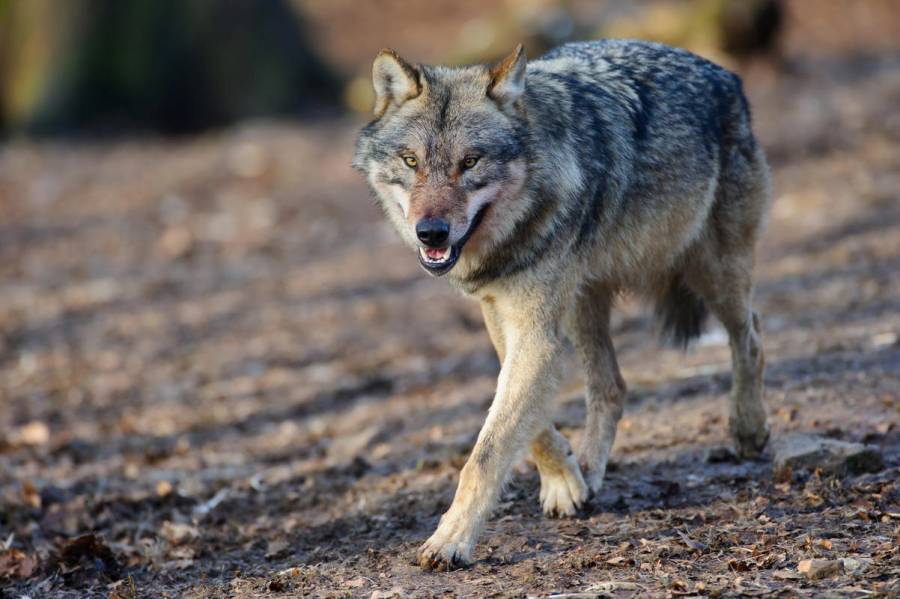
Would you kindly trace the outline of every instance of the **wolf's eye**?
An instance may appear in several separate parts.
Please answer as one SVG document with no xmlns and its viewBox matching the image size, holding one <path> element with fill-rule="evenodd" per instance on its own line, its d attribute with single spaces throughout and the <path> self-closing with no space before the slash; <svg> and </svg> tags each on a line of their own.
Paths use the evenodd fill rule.
<svg viewBox="0 0 900 599">
<path fill-rule="evenodd" d="M 462 162 L 462 169 L 467 170 L 472 168 L 479 162 L 479 157 L 470 156 L 465 158 Z"/>
<path fill-rule="evenodd" d="M 402 157 L 405 164 L 410 168 L 416 168 L 418 163 L 416 157 L 411 155 L 406 155 Z"/>
</svg>

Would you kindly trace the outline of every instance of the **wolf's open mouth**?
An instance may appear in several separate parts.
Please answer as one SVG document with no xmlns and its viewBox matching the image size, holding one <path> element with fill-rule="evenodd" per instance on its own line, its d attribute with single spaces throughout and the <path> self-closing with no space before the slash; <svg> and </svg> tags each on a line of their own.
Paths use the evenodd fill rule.
<svg viewBox="0 0 900 599">
<path fill-rule="evenodd" d="M 445 274 L 451 270 L 455 264 L 460 254 L 460 243 L 442 248 L 419 248 L 418 255 L 420 263 L 429 273 L 435 276 L 440 276 Z"/>
<path fill-rule="evenodd" d="M 473 219 L 467 231 L 457 243 L 452 245 L 441 248 L 420 247 L 417 254 L 420 263 L 428 273 L 437 276 L 441 276 L 449 272 L 455 265 L 465 244 L 478 227 L 491 203 L 489 203 L 481 207 Z"/>
<path fill-rule="evenodd" d="M 439 265 L 445 263 L 450 259 L 452 252 L 452 247 L 448 246 L 444 248 L 419 248 L 420 256 L 429 264 Z"/>
</svg>

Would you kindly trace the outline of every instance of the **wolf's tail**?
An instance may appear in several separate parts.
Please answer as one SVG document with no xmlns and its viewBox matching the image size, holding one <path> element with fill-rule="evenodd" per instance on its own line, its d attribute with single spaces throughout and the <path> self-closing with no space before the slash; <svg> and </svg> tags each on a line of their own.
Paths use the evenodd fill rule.
<svg viewBox="0 0 900 599">
<path fill-rule="evenodd" d="M 685 285 L 680 277 L 675 277 L 656 302 L 656 314 L 662 325 L 662 340 L 670 342 L 677 347 L 686 348 L 690 342 L 701 335 L 708 313 L 707 308 L 702 298 Z"/>
</svg>

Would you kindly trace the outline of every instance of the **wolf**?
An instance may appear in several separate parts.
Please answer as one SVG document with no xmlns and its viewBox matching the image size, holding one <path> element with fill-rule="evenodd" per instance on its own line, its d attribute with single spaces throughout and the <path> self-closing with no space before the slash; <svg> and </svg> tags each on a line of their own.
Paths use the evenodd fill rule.
<svg viewBox="0 0 900 599">
<path fill-rule="evenodd" d="M 753 256 L 770 201 L 770 175 L 764 153 L 752 134 L 749 108 L 738 76 L 688 51 L 642 41 L 606 40 L 565 44 L 528 63 L 521 45 L 496 64 L 452 68 L 409 63 L 392 50 L 382 50 L 374 60 L 375 118 L 359 134 L 354 159 L 386 215 L 426 271 L 480 302 L 486 327 L 501 364 L 496 393 L 473 450 L 461 472 L 456 495 L 433 535 L 418 549 L 417 562 L 425 569 L 455 569 L 470 564 L 475 543 L 514 461 L 528 448 L 541 477 L 540 501 L 546 515 L 571 516 L 600 489 L 626 393 L 610 334 L 610 312 L 617 295 L 626 291 L 653 301 L 665 334 L 682 346 L 699 334 L 708 310 L 722 322 L 730 339 L 733 375 L 729 406 L 729 430 L 740 456 L 757 457 L 769 436 L 762 381 L 764 362 L 759 320 L 751 305 Z M 566 338 L 571 341 L 586 371 L 586 424 L 577 455 L 552 423 L 550 409 L 558 378 L 558 356 Z"/>
</svg>

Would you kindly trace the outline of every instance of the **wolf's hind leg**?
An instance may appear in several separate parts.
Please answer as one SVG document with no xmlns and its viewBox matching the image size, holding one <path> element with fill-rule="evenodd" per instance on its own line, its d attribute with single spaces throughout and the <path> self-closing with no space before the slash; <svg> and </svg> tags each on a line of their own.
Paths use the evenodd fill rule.
<svg viewBox="0 0 900 599">
<path fill-rule="evenodd" d="M 754 457 L 761 453 L 769 437 L 766 410 L 763 400 L 763 382 L 764 358 L 758 317 L 753 311 L 751 303 L 752 290 L 753 252 L 771 196 L 770 174 L 763 153 L 750 134 L 748 122 L 734 132 L 736 146 L 728 153 L 721 173 L 716 198 L 707 229 L 685 262 L 683 280 L 701 296 L 728 332 L 731 352 L 733 377 L 729 406 L 729 428 L 739 454 L 744 457 Z"/>
<path fill-rule="evenodd" d="M 551 516 L 574 516 L 587 498 L 588 488 L 581 473 L 580 468 L 567 439 L 551 425 L 540 433 L 531 445 L 531 454 L 539 472 L 541 481 L 540 500 L 545 514 Z"/>
<path fill-rule="evenodd" d="M 586 421 L 584 433 L 579 450 L 579 459 L 584 469 L 586 481 L 592 492 L 596 494 L 600 490 L 619 421 L 622 414 L 626 387 L 618 366 L 612 341 L 609 332 L 609 327 L 612 293 L 604 287 L 584 290 L 577 298 L 575 308 L 568 314 L 567 325 L 568 333 L 582 361 L 586 374 Z"/>
<path fill-rule="evenodd" d="M 701 295 L 728 332 L 731 352 L 733 377 L 729 403 L 729 429 L 739 454 L 743 457 L 754 457 L 759 455 L 765 446 L 769 437 L 766 409 L 763 400 L 764 357 L 758 316 L 752 309 L 751 303 L 752 285 L 751 274 L 753 257 L 747 255 L 739 257 L 721 257 L 694 271 L 692 285 Z"/>
<path fill-rule="evenodd" d="M 715 303 L 710 302 L 712 311 L 721 319 L 728 333 L 732 359 L 733 378 L 729 404 L 729 429 L 739 454 L 743 457 L 755 457 L 761 453 L 767 442 L 770 434 L 763 397 L 764 354 L 761 341 L 759 317 L 750 307 L 749 281 L 744 290 L 734 296 L 727 294 Z"/>
</svg>

